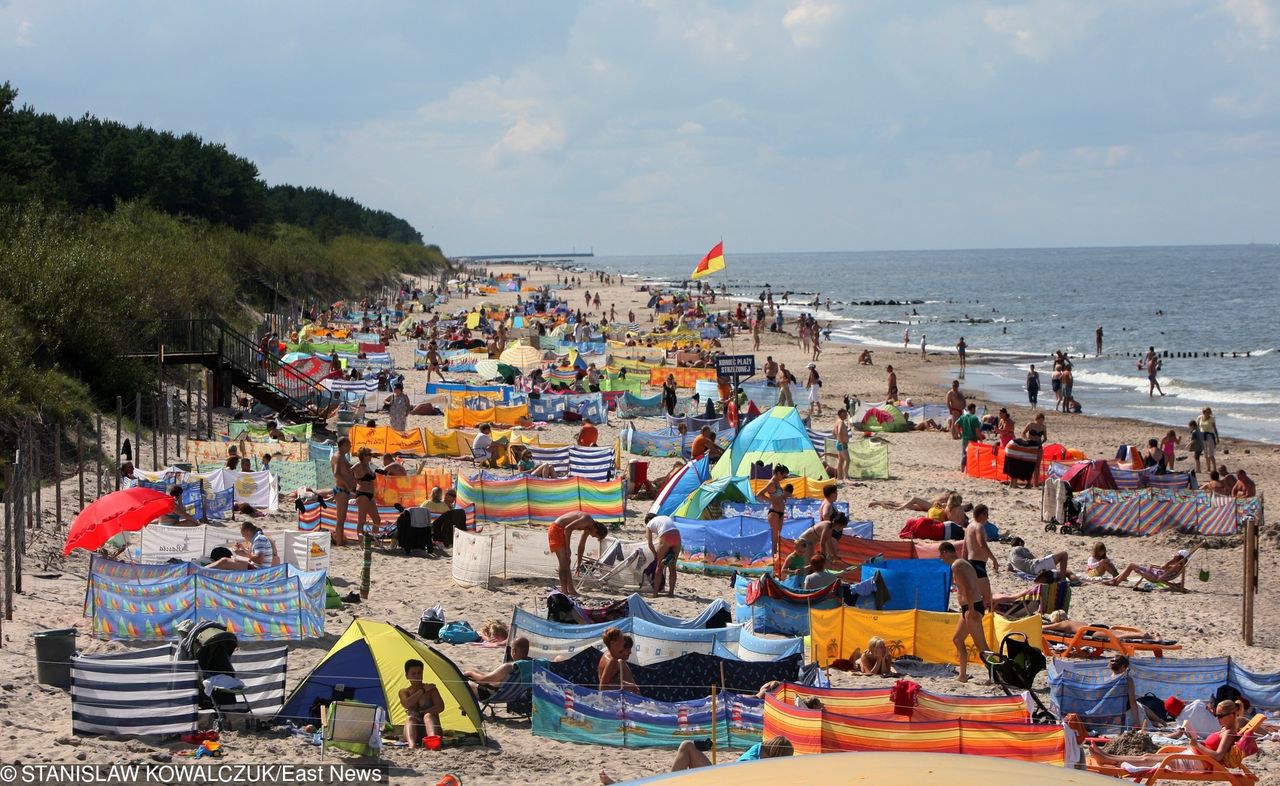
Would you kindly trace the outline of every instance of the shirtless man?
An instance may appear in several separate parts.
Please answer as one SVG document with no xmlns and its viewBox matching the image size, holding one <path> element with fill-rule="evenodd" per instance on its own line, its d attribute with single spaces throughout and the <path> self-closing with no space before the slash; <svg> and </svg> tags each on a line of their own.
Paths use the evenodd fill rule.
<svg viewBox="0 0 1280 786">
<path fill-rule="evenodd" d="M 837 461 L 835 477 L 837 481 L 845 479 L 848 475 L 848 471 L 850 460 L 849 450 L 850 438 L 850 432 L 848 424 L 848 411 L 842 408 L 837 413 L 837 419 L 833 431 L 833 438 L 836 443 Z"/>
<path fill-rule="evenodd" d="M 990 596 L 979 597 L 980 587 L 972 565 L 968 562 L 959 559 L 954 544 L 944 541 L 939 545 L 939 557 L 946 564 L 950 566 L 960 605 L 960 613 L 953 641 L 957 649 L 959 664 L 957 681 L 963 683 L 970 679 L 967 673 L 968 653 L 965 641 L 971 638 L 979 654 L 985 652 L 988 648 L 983 627 L 983 617 L 991 600 Z"/>
<path fill-rule="evenodd" d="M 594 536 L 603 542 L 608 533 L 607 527 L 586 514 L 579 512 L 572 512 L 559 516 L 548 529 L 548 550 L 557 557 L 560 589 L 565 595 L 577 596 L 570 566 L 570 543 L 572 532 L 582 532 L 578 545 L 575 569 L 581 569 L 587 536 Z"/>
<path fill-rule="evenodd" d="M 959 380 L 953 380 L 950 390 L 946 393 L 945 403 L 948 408 L 950 415 L 946 428 L 951 431 L 957 418 L 963 413 L 966 405 L 966 399 L 960 389 L 960 384 Z"/>
<path fill-rule="evenodd" d="M 766 361 L 763 368 L 766 381 L 770 386 L 777 386 L 777 378 L 779 367 L 777 363 L 772 356 L 767 356 Z"/>
<path fill-rule="evenodd" d="M 350 451 L 351 445 L 349 438 L 344 437 L 338 440 L 336 451 L 331 459 L 331 469 L 334 479 L 335 528 L 332 534 L 333 546 L 342 547 L 346 545 L 345 526 L 348 506 L 356 484 L 354 474 L 346 457 Z"/>
<path fill-rule="evenodd" d="M 1246 473 L 1245 469 L 1240 469 L 1236 471 L 1236 484 L 1232 492 L 1234 497 L 1239 498 L 1252 498 L 1256 496 L 1256 484 Z"/>
<path fill-rule="evenodd" d="M 896 402 L 898 399 L 898 390 L 896 373 L 892 365 L 886 366 L 887 378 L 887 393 L 886 400 L 890 402 Z"/>
<path fill-rule="evenodd" d="M 433 371 L 443 383 L 445 379 L 442 372 L 443 361 L 437 349 L 435 342 L 432 341 L 428 349 L 426 357 L 428 368 L 428 373 L 427 382 L 430 383 Z"/>
<path fill-rule="evenodd" d="M 994 571 L 999 573 L 999 562 L 990 549 L 986 533 L 986 525 L 989 511 L 985 503 L 974 506 L 972 519 L 965 528 L 963 540 L 965 557 L 974 570 L 982 597 L 989 602 L 992 597 L 992 589 L 987 573 L 987 562 L 989 561 Z"/>
<path fill-rule="evenodd" d="M 826 564 L 832 568 L 839 568 L 844 564 L 839 558 L 837 541 L 843 536 L 844 529 L 848 521 L 847 515 L 837 511 L 831 520 L 820 520 L 802 534 L 799 539 L 813 544 L 814 548 L 813 554 L 822 556 L 825 560 Z"/>
</svg>

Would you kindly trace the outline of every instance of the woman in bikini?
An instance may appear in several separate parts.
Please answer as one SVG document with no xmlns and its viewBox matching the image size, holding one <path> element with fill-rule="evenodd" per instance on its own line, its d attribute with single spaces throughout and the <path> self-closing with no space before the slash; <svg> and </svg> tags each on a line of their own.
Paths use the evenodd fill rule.
<svg viewBox="0 0 1280 786">
<path fill-rule="evenodd" d="M 581 568 L 585 544 L 588 536 L 597 537 L 602 543 L 608 532 L 607 527 L 586 514 L 579 512 L 563 514 L 555 520 L 548 529 L 548 550 L 557 557 L 560 589 L 564 594 L 571 596 L 577 595 L 570 567 L 570 551 L 569 546 L 570 536 L 575 530 L 582 533 L 579 541 L 575 569 Z"/>
<path fill-rule="evenodd" d="M 785 519 L 786 501 L 790 495 L 784 487 L 782 482 L 789 476 L 789 470 L 785 465 L 779 464 L 774 467 L 770 482 L 756 494 L 757 499 L 769 505 L 768 521 L 772 534 L 772 544 L 774 559 L 773 571 L 775 576 L 781 576 L 781 555 L 780 542 L 783 523 Z"/>
<path fill-rule="evenodd" d="M 358 514 L 357 533 L 364 534 L 369 534 L 372 530 L 373 525 L 380 522 L 377 507 L 375 501 L 375 487 L 376 473 L 371 464 L 372 450 L 367 447 L 362 447 L 358 452 L 358 461 L 351 471 L 355 478 L 355 498 Z M 365 527 L 366 518 L 370 520 L 369 529 Z"/>
<path fill-rule="evenodd" d="M 350 464 L 347 459 L 351 446 L 350 441 L 346 436 L 338 440 L 336 451 L 331 459 L 331 468 L 334 479 L 333 495 L 335 508 L 335 525 L 332 537 L 334 547 L 342 547 L 346 545 L 345 524 L 352 492 L 355 487 L 355 478 Z"/>
</svg>

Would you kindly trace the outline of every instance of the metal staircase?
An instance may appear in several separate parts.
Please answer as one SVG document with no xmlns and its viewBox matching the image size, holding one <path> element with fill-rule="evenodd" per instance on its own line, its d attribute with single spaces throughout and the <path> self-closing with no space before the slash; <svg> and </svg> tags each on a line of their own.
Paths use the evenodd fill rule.
<svg viewBox="0 0 1280 786">
<path fill-rule="evenodd" d="M 156 361 L 166 365 L 202 365 L 213 372 L 214 384 L 211 399 L 229 407 L 232 386 L 242 389 L 289 420 L 300 422 L 316 420 L 318 414 L 335 399 L 334 394 L 320 385 L 318 380 L 285 365 L 280 356 L 270 351 L 264 352 L 259 344 L 233 328 L 221 318 L 213 316 L 205 318 L 138 321 L 136 335 L 156 346 L 156 350 L 131 352 L 123 356 L 130 359 Z"/>
</svg>

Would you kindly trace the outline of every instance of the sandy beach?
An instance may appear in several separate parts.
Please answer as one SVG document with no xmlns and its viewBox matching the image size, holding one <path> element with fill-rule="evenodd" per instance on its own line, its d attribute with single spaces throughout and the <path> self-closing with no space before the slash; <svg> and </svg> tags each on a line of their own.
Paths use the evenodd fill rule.
<svg viewBox="0 0 1280 786">
<path fill-rule="evenodd" d="M 161 760 L 188 746 L 72 737 L 70 701 L 67 692 L 36 684 L 32 632 L 68 627 L 81 629 L 78 646 L 85 653 L 124 651 L 127 645 L 91 638 L 82 612 L 88 556 L 80 551 L 48 567 L 58 578 L 42 578 L 41 539 L 34 536 L 12 622 L 4 622 L 0 669 L 0 761 L 118 763 Z M 1250 668 L 1269 673 L 1280 669 L 1280 633 L 1272 629 L 1280 584 L 1271 562 L 1280 529 L 1264 527 L 1261 584 L 1257 598 L 1256 645 L 1246 648 L 1241 638 L 1242 552 L 1237 538 L 1216 538 L 1192 561 L 1187 595 L 1089 585 L 1074 591 L 1072 619 L 1153 628 L 1182 644 L 1184 657 L 1229 655 Z M 970 502 L 988 504 L 993 522 L 1021 538 L 1037 553 L 1067 549 L 1073 569 L 1082 569 L 1093 538 L 1046 532 L 1040 518 L 1040 489 L 1022 490 L 965 476 L 959 470 L 960 444 L 943 432 L 889 434 L 890 479 L 841 483 L 839 499 L 850 504 L 850 518 L 875 520 L 877 538 L 893 540 L 908 514 L 868 507 L 871 500 L 928 497 L 945 488 L 958 490 Z M 637 778 L 667 769 L 672 753 L 665 749 L 622 749 L 561 743 L 533 737 L 527 721 L 501 720 L 485 724 L 490 746 L 427 751 L 386 748 L 393 783 L 434 784 L 444 773 L 457 773 L 466 784 L 590 784 L 602 769 L 619 779 Z M 288 688 L 294 687 L 356 616 L 389 621 L 413 630 L 422 610 L 440 601 L 451 619 L 467 619 L 477 628 L 488 619 L 508 621 L 515 605 L 543 613 L 542 601 L 555 579 L 497 582 L 489 589 L 457 587 L 451 579 L 449 558 L 408 558 L 388 550 L 375 554 L 372 593 L 367 601 L 326 612 L 326 637 L 321 640 L 290 644 Z M 873 403 L 885 399 L 885 364 L 895 366 L 901 395 L 918 403 L 939 403 L 958 366 L 954 355 L 876 350 L 872 367 L 857 365 L 858 346 L 825 343 L 818 366 L 824 381 L 822 428 L 829 428 L 845 393 Z M 1119 444 L 1144 444 L 1168 429 L 1137 422 L 1046 411 L 1049 439 L 1094 457 L 1111 457 Z M 319 762 L 320 750 L 282 734 L 225 735 L 226 762 Z M 1280 480 L 1280 446 L 1226 438 L 1219 448 L 1219 459 L 1233 469 L 1245 467 L 1265 494 Z M 654 598 L 653 605 L 665 614 L 690 615 L 714 598 L 733 598 L 724 578 L 680 574 L 676 599 Z M 1189 536 L 1171 535 L 1132 539 L 1106 538 L 1108 549 L 1115 562 L 1163 563 L 1176 550 L 1196 541 Z M 575 309 L 583 302 L 582 289 L 599 292 L 605 309 L 615 305 L 620 319 L 633 308 L 640 323 L 648 320 L 647 295 L 633 278 L 600 288 L 583 273 L 584 285 L 566 295 Z M 763 332 L 760 360 L 768 353 L 799 374 L 806 364 L 789 321 L 787 335 Z M 330 573 L 341 595 L 356 587 L 360 571 L 360 550 L 352 547 L 335 551 Z M 501 649 L 439 645 L 461 668 L 490 670 L 500 662 Z M 414 341 L 400 341 L 390 348 L 409 390 L 422 391 L 427 372 L 412 370 Z M 947 678 L 919 678 L 922 685 L 933 691 L 997 695 L 999 689 L 974 682 L 964 687 Z M 1264 783 L 1280 783 L 1280 766 L 1265 745 L 1262 755 L 1249 761 Z M 297 518 L 291 504 L 283 501 L 279 512 L 262 521 L 268 530 L 294 530 Z M 630 503 L 623 535 L 643 540 L 642 514 L 648 503 Z M 995 592 L 1017 591 L 1026 585 L 1003 570 L 991 577 Z M 879 685 L 878 678 L 832 673 L 836 686 Z M 523 268 L 534 285 L 554 281 L 558 271 Z M 613 416 L 601 430 L 601 444 L 611 444 L 623 422 Z M 409 426 L 443 430 L 443 417 L 410 417 Z M 552 425 L 543 432 L 558 441 L 571 442 L 572 426 Z M 64 521 L 74 517 L 72 482 L 63 484 Z M 1010 407 L 1019 432 L 1032 416 L 1028 406 Z M 650 478 L 666 474 L 672 459 L 652 459 Z M 740 335 L 725 350 L 749 352 L 750 335 Z M 471 464 L 427 459 L 458 472 L 472 472 Z M 44 527 L 52 528 L 52 492 L 45 493 Z M 465 309 L 480 299 L 454 298 L 448 309 Z M 499 304 L 514 303 L 513 292 L 483 298 Z M 1175 469 L 1186 469 L 1191 459 L 1180 449 Z M 1041 401 L 1053 406 L 1046 373 Z M 1003 566 L 1009 547 L 994 545 Z M 983 391 L 961 386 L 981 404 Z M 658 419 L 636 422 L 639 428 L 655 428 Z M 1196 579 L 1201 568 L 1211 571 L 1207 583 Z"/>
</svg>

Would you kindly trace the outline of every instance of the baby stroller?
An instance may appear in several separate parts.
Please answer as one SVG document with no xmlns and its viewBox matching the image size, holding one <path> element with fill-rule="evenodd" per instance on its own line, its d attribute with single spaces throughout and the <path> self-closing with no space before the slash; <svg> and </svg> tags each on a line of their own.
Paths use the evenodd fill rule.
<svg viewBox="0 0 1280 786">
<path fill-rule="evenodd" d="M 1033 723 L 1053 723 L 1058 722 L 1052 712 L 1045 707 L 1033 689 L 1036 676 L 1046 668 L 1046 657 L 1040 649 L 1029 644 L 1026 634 L 1010 633 L 1002 639 L 999 652 L 986 652 L 983 657 L 991 680 L 1010 696 L 1024 692 L 1030 695 L 1037 708 L 1033 714 Z"/>
<path fill-rule="evenodd" d="M 1083 511 L 1082 506 L 1074 500 L 1074 496 L 1070 486 L 1063 484 L 1063 512 L 1066 522 L 1060 522 L 1055 518 L 1045 525 L 1045 532 L 1057 532 L 1063 535 L 1082 534 L 1082 526 L 1080 522 L 1080 518 Z"/>
<path fill-rule="evenodd" d="M 216 730 L 230 729 L 226 713 L 231 712 L 247 714 L 252 719 L 252 708 L 245 695 L 245 683 L 236 677 L 231 658 L 238 647 L 238 639 L 221 624 L 209 621 L 194 623 L 188 621 L 179 624 L 178 630 L 183 636 L 178 646 L 178 660 L 195 660 L 199 665 L 201 680 L 200 710 L 214 712 Z"/>
</svg>

